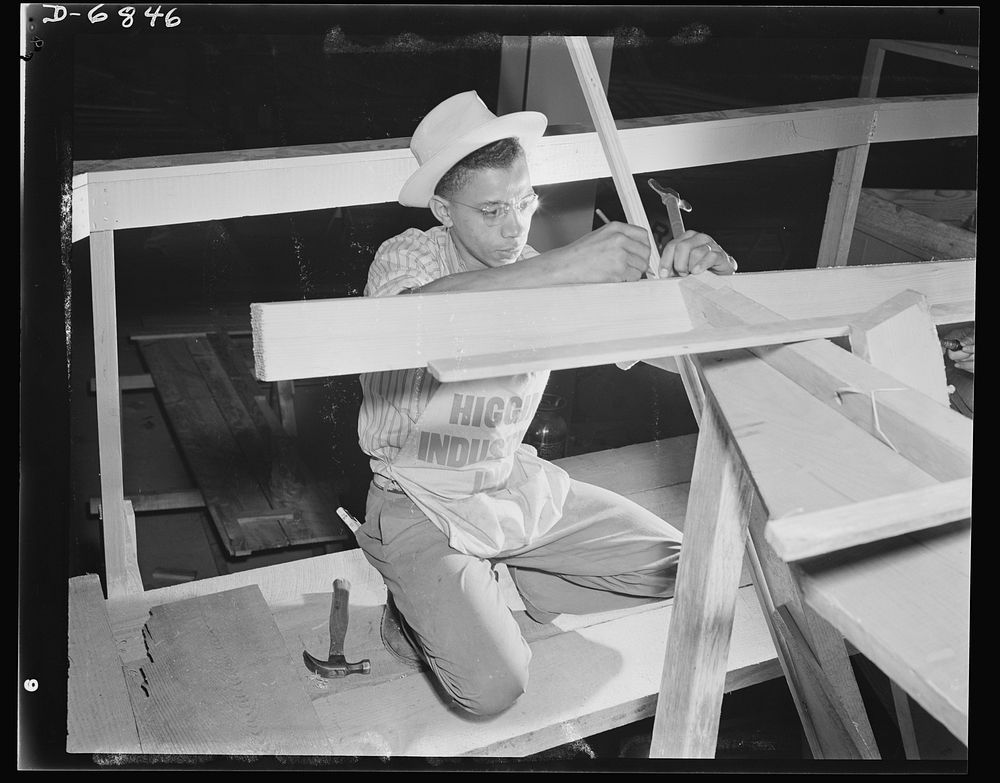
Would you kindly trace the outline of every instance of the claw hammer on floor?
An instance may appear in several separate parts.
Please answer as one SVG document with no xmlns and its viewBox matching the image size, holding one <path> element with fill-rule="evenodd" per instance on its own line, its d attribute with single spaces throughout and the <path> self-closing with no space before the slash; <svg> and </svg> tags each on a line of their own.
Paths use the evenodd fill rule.
<svg viewBox="0 0 1000 783">
<path fill-rule="evenodd" d="M 370 660 L 366 659 L 355 663 L 349 663 L 344 654 L 344 642 L 348 625 L 349 613 L 349 595 L 350 585 L 347 580 L 338 578 L 333 583 L 333 597 L 330 615 L 330 643 L 328 660 L 316 659 L 306 651 L 303 651 L 303 659 L 306 666 L 313 673 L 326 678 L 342 677 L 354 673 L 368 674 L 371 670 Z"/>
</svg>

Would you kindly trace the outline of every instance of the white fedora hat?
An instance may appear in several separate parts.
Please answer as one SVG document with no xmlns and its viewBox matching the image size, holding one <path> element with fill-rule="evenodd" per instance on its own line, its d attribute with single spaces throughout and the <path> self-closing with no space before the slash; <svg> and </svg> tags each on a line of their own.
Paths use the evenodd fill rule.
<svg viewBox="0 0 1000 783">
<path fill-rule="evenodd" d="M 499 117 L 489 110 L 474 90 L 449 97 L 428 113 L 417 127 L 411 139 L 410 148 L 420 167 L 404 184 L 399 195 L 399 204 L 412 207 L 427 207 L 441 177 L 461 159 L 481 147 L 504 138 L 516 137 L 525 149 L 531 147 L 543 134 L 547 125 L 547 116 L 538 112 L 528 111 L 511 113 Z"/>
</svg>

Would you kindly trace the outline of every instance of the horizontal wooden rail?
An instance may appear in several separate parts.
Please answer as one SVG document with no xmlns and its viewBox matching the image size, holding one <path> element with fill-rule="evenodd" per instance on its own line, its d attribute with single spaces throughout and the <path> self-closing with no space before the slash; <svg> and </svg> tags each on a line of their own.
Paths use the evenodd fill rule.
<svg viewBox="0 0 1000 783">
<path fill-rule="evenodd" d="M 979 48 L 975 47 L 931 42 L 888 39 L 873 39 L 869 45 L 880 47 L 883 51 L 894 52 L 930 60 L 966 67 L 979 71 Z"/>
<path fill-rule="evenodd" d="M 549 287 L 519 292 L 515 300 L 505 291 L 415 295 L 383 298 L 354 297 L 251 305 L 256 375 L 261 380 L 272 381 L 427 366 L 464 372 L 485 355 L 517 352 L 516 360 L 551 368 L 607 363 L 612 355 L 646 354 L 650 357 L 662 356 L 673 345 L 673 355 L 718 350 L 754 342 L 754 329 L 694 332 L 683 294 L 685 279 L 667 278 L 635 284 L 627 283 Z M 904 290 L 916 290 L 928 297 L 932 315 L 940 324 L 969 320 L 974 316 L 975 261 L 943 262 L 743 274 L 715 279 L 796 323 L 802 334 L 789 333 L 788 324 L 770 325 L 759 330 L 764 344 L 843 334 L 842 328 L 824 317 L 856 316 Z M 475 377 L 484 377 L 510 362 L 480 364 Z"/>
<path fill-rule="evenodd" d="M 92 232 L 378 203 L 394 202 L 403 183 L 416 167 L 406 138 L 287 148 L 128 160 L 122 169 L 114 162 L 84 162 L 73 179 L 73 242 Z M 854 98 L 831 101 L 617 121 L 622 145 L 632 172 L 650 172 L 828 150 L 871 143 L 976 135 L 978 131 L 978 100 L 976 94 L 883 99 Z M 611 172 L 596 132 L 545 136 L 528 157 L 534 182 L 537 186 L 607 177 Z"/>
<path fill-rule="evenodd" d="M 790 562 L 941 525 L 970 517 L 972 500 L 972 477 L 967 477 L 853 504 L 770 520 L 766 529 L 766 539 L 783 560 Z"/>
</svg>

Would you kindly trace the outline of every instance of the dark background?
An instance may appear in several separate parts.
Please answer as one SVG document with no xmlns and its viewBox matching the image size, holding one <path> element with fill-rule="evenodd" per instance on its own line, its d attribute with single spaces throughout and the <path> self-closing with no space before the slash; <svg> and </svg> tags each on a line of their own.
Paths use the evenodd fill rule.
<svg viewBox="0 0 1000 783">
<path fill-rule="evenodd" d="M 65 201 L 74 162 L 408 136 L 428 109 L 453 93 L 473 89 L 495 108 L 502 35 L 579 34 L 615 36 L 608 100 L 617 119 L 855 97 L 869 38 L 899 38 L 978 46 L 979 10 L 951 7 L 871 8 L 415 6 L 374 7 L 181 5 L 181 25 L 167 30 L 160 18 L 152 30 L 140 4 L 132 28 L 121 28 L 120 5 L 105 5 L 109 20 L 93 25 L 85 17 L 94 5 L 68 5 L 83 16 L 44 24 L 53 11 L 34 4 L 25 13 L 27 45 L 24 166 L 22 180 L 20 459 L 21 680 L 38 675 L 42 652 L 57 639 L 47 682 L 60 682 L 66 575 L 99 568 L 99 546 L 73 521 L 81 499 L 73 452 L 79 427 L 70 374 L 92 368 L 88 242 L 70 243 Z M 430 227 L 428 213 L 389 204 L 116 232 L 120 319 L 156 312 L 227 311 L 252 301 L 358 295 L 377 244 L 408 226 Z M 687 224 L 714 235 L 741 261 L 741 271 L 814 267 L 834 157 L 828 152 L 664 173 L 696 208 Z M 553 380 L 571 399 L 571 451 L 587 451 L 694 431 L 676 382 L 640 365 L 625 376 L 608 366 L 561 374 Z M 978 170 L 976 138 L 875 145 L 869 157 L 865 187 L 975 189 Z M 336 480 L 348 507 L 362 510 L 367 464 L 356 441 L 357 383 L 352 377 L 328 380 L 314 397 L 318 429 L 310 458 Z M 887 53 L 880 96 L 977 92 L 977 73 Z M 22 761 L 42 757 L 64 743 L 64 694 L 51 687 L 21 700 Z M 623 214 L 609 180 L 598 184 L 598 203 L 613 219 Z"/>
</svg>

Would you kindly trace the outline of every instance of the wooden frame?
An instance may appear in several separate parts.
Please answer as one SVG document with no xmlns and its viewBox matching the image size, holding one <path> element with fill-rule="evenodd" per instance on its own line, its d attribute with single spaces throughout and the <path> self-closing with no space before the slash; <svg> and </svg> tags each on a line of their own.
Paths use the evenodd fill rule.
<svg viewBox="0 0 1000 783">
<path fill-rule="evenodd" d="M 868 155 L 869 144 L 845 145 L 838 151 L 817 264 L 818 267 L 842 266 L 847 263 Z M 889 51 L 978 70 L 978 47 L 959 47 L 928 42 L 874 39 L 869 42 L 858 95 L 863 98 L 874 99 L 877 93 L 885 53 Z M 970 135 L 978 135 L 974 130 Z"/>
<path fill-rule="evenodd" d="M 113 232 L 118 229 L 394 200 L 398 187 L 414 168 L 404 140 L 352 144 L 126 162 L 122 165 L 90 166 L 73 178 L 73 241 L 90 236 L 94 290 L 96 373 L 109 610 L 131 613 L 140 624 L 151 601 L 173 601 L 193 591 L 214 590 L 216 584 L 181 585 L 144 594 L 135 567 L 134 520 L 121 483 L 120 401 L 116 341 Z M 626 163 L 633 173 L 783 155 L 909 139 L 972 135 L 977 132 L 976 96 L 935 96 L 924 99 L 852 100 L 618 122 Z M 611 171 L 595 133 L 547 136 L 531 160 L 538 185 L 606 175 Z M 280 595 L 307 589 L 300 576 L 317 564 L 295 563 L 275 574 Z M 769 342 L 816 337 L 802 325 L 775 322 L 770 326 L 784 335 L 756 329 Z M 941 323 L 968 317 L 970 299 L 967 295 L 942 302 Z M 727 341 L 708 344 L 710 330 L 704 331 L 702 342 L 677 349 L 675 355 L 733 346 Z M 645 357 L 664 356 L 662 342 L 638 350 Z M 259 583 L 265 574 L 248 573 L 239 578 Z M 703 731 L 696 754 L 703 754 L 707 735 Z M 678 281 L 660 281 L 675 288 L 672 295 L 677 302 Z M 820 361 L 815 363 L 828 373 L 835 372 Z M 553 344 L 564 351 L 568 343 Z M 572 167 L 565 164 L 572 152 Z M 936 289 L 924 291 L 933 298 Z"/>
</svg>

